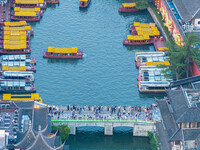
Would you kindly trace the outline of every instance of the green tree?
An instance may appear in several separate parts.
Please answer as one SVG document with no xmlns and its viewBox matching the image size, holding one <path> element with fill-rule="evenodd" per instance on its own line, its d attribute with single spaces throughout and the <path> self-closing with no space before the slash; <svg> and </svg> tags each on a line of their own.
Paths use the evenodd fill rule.
<svg viewBox="0 0 200 150">
<path fill-rule="evenodd" d="M 63 125 L 56 125 L 58 126 L 54 125 L 52 127 L 52 133 L 56 133 L 58 131 L 57 135 L 61 136 L 60 137 L 61 142 L 65 142 L 68 138 L 69 136 L 70 130 L 67 125 L 61 124 Z"/>
<path fill-rule="evenodd" d="M 178 81 L 178 79 L 186 78 L 191 76 L 190 67 L 194 61 L 198 64 L 200 64 L 200 51 L 197 45 L 200 41 L 199 37 L 194 33 L 190 33 L 186 35 L 184 39 L 184 46 L 179 46 L 176 44 L 167 42 L 166 46 L 169 48 L 168 54 L 171 62 L 171 66 L 167 66 L 165 72 L 167 72 L 170 74 L 166 75 L 171 78 L 175 76 L 175 77 Z M 163 67 L 165 66 L 160 66 Z"/>
<path fill-rule="evenodd" d="M 143 10 L 144 9 L 148 9 L 146 8 L 150 7 L 150 5 L 152 2 L 152 0 L 137 0 L 135 1 L 136 5 L 136 8 L 139 9 Z"/>
</svg>

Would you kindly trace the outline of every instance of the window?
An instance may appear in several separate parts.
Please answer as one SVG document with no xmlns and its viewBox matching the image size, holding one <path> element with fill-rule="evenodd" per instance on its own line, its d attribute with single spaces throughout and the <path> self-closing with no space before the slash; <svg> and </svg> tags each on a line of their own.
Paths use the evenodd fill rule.
<svg viewBox="0 0 200 150">
<path fill-rule="evenodd" d="M 200 21 L 198 21 L 198 24 L 200 24 Z"/>
<path fill-rule="evenodd" d="M 191 128 L 197 128 L 197 122 L 192 122 L 191 124 Z"/>
<path fill-rule="evenodd" d="M 175 145 L 180 145 L 180 141 L 175 141 Z"/>
</svg>

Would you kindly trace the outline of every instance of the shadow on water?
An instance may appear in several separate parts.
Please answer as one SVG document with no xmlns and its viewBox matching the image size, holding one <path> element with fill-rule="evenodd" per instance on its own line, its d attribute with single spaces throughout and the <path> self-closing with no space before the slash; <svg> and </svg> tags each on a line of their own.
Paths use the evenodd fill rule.
<svg viewBox="0 0 200 150">
<path fill-rule="evenodd" d="M 46 58 L 48 63 L 68 63 L 73 65 L 77 65 L 79 61 L 79 59 L 62 59 L 52 58 L 50 59 Z"/>
<path fill-rule="evenodd" d="M 163 93 L 164 94 L 158 93 L 139 93 L 139 97 L 142 98 L 154 98 L 161 99 L 167 96 L 167 95 Z"/>
<path fill-rule="evenodd" d="M 150 148 L 149 139 L 144 137 L 133 137 L 133 128 L 129 127 L 116 127 L 114 128 L 114 132 L 112 136 L 105 136 L 104 133 L 104 129 L 101 127 L 87 127 L 83 129 L 81 128 L 83 127 L 79 127 L 75 136 L 70 135 L 68 140 L 66 144 L 69 145 L 70 145 L 70 149 L 74 150 L 83 149 L 95 149 L 108 150 L 123 149 L 145 150 L 149 150 Z M 91 142 L 92 140 L 92 144 Z"/>
<path fill-rule="evenodd" d="M 59 4 L 54 3 L 52 4 L 47 4 L 47 8 L 52 8 L 55 9 L 58 5 L 58 8 L 60 4 L 58 3 Z"/>
<path fill-rule="evenodd" d="M 122 13 L 124 12 L 118 12 L 119 14 L 120 15 L 126 18 L 126 17 L 131 16 L 137 16 L 144 15 L 144 13 L 147 14 L 148 13 L 147 10 L 140 10 L 142 11 L 130 12 Z"/>
<path fill-rule="evenodd" d="M 124 45 L 124 47 L 126 47 L 128 51 L 129 51 L 137 50 L 138 52 L 138 50 L 142 52 L 142 51 L 147 50 L 145 51 L 150 51 L 149 48 L 149 46 L 154 46 L 151 44 L 147 45 L 142 45 L 144 46 L 138 45 Z"/>
</svg>

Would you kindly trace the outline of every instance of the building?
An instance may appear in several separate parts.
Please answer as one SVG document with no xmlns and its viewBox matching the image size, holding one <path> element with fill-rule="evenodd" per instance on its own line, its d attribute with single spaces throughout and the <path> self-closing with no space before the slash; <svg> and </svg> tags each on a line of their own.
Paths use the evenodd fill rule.
<svg viewBox="0 0 200 150">
<path fill-rule="evenodd" d="M 168 149 L 177 150 L 194 150 L 199 148 L 200 142 L 200 90 L 194 89 L 186 89 L 180 88 L 182 89 L 174 90 L 167 90 L 167 98 L 161 99 L 163 100 L 156 100 L 160 109 L 161 115 L 161 121 L 156 124 L 157 131 L 160 138 L 160 141 L 163 149 L 170 150 Z"/>
<path fill-rule="evenodd" d="M 41 126 L 39 125 L 38 131 L 33 130 L 32 127 L 31 121 L 30 120 L 28 130 L 24 132 L 18 132 L 18 139 L 17 144 L 14 145 L 15 149 L 36 150 L 63 150 L 63 148 L 64 144 L 56 148 L 55 147 L 55 143 L 56 133 L 52 135 L 48 135 L 47 126 L 45 129 L 41 130 Z"/>
<path fill-rule="evenodd" d="M 21 131 L 22 132 L 26 131 L 29 127 L 29 121 L 33 122 L 33 130 L 37 132 L 38 132 L 38 126 L 40 126 L 42 130 L 46 128 L 48 124 L 49 120 L 48 114 L 48 110 L 47 105 L 31 100 L 28 100 L 24 101 L 0 101 L 0 128 L 4 129 L 8 134 L 9 147 L 10 145 L 11 147 L 18 137 L 17 136 L 17 131 Z M 50 125 L 49 128 L 51 128 Z"/>
</svg>

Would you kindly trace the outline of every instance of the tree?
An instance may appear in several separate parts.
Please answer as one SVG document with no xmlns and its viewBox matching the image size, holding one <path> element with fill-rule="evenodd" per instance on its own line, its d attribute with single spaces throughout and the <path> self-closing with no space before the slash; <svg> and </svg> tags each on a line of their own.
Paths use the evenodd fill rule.
<svg viewBox="0 0 200 150">
<path fill-rule="evenodd" d="M 58 131 L 57 135 L 61 136 L 60 137 L 60 139 L 63 143 L 64 142 L 68 139 L 70 131 L 70 130 L 67 125 L 61 124 L 63 125 L 56 125 L 58 126 L 54 125 L 52 127 L 52 132 L 55 133 Z"/>
<path fill-rule="evenodd" d="M 150 5 L 151 2 L 152 4 L 152 0 L 136 0 L 135 2 L 136 4 L 136 8 L 139 9 L 144 10 L 142 9 L 147 9 Z"/>
<path fill-rule="evenodd" d="M 180 79 L 189 77 L 191 76 L 190 67 L 194 61 L 198 64 L 200 64 L 200 51 L 198 46 L 197 45 L 198 42 L 200 42 L 200 40 L 198 36 L 194 33 L 190 33 L 185 36 L 184 44 L 185 42 L 184 46 L 181 46 L 181 47 L 174 43 L 170 44 L 172 43 L 167 42 L 166 46 L 169 48 L 169 51 L 167 52 L 169 56 L 171 64 L 171 66 L 167 66 L 165 72 L 169 72 L 168 77 L 170 76 L 171 78 L 174 77 L 175 74 L 176 78 L 176 79 Z M 160 66 L 163 67 L 165 66 Z"/>
</svg>

